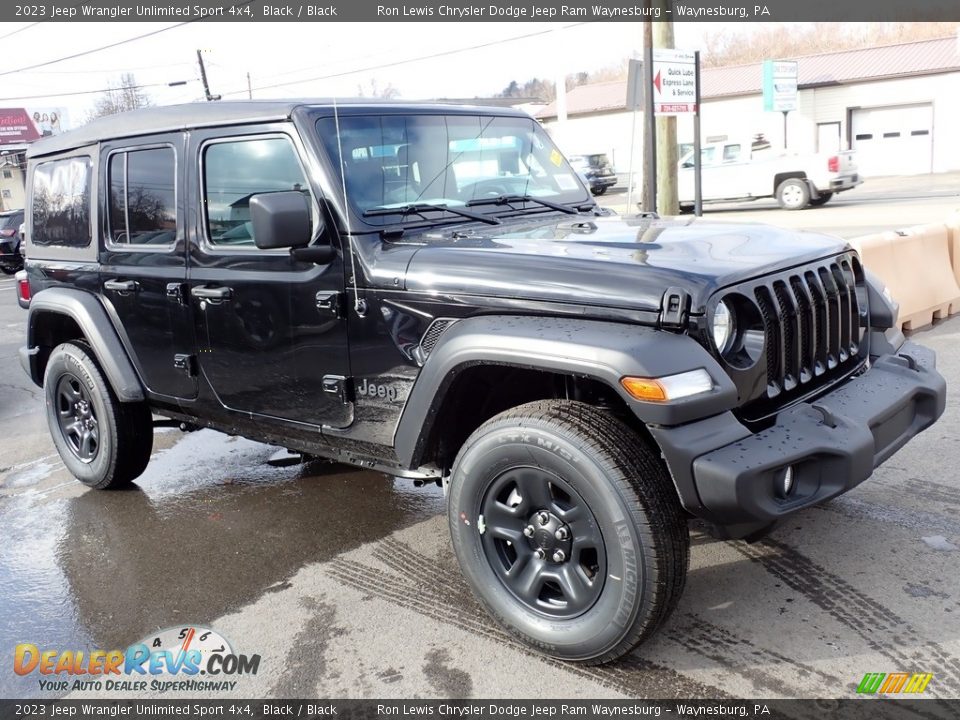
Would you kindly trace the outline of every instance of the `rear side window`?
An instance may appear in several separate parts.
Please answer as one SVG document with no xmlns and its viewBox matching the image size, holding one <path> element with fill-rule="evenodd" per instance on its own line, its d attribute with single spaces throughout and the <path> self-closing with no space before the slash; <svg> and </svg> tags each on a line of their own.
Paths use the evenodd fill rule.
<svg viewBox="0 0 960 720">
<path fill-rule="evenodd" d="M 32 233 L 31 242 L 39 246 L 60 246 L 78 248 L 89 247 L 92 237 L 90 213 L 90 193 L 92 166 L 91 158 L 86 155 L 41 163 L 36 167 L 33 177 Z"/>
<path fill-rule="evenodd" d="M 739 162 L 741 153 L 741 146 L 738 144 L 732 144 L 730 145 L 725 145 L 723 151 L 723 162 L 730 163 Z"/>
<path fill-rule="evenodd" d="M 309 193 L 308 184 L 293 144 L 287 137 L 261 137 L 218 142 L 208 145 L 203 155 L 204 195 L 204 206 L 206 210 L 207 237 L 212 244 L 225 247 L 254 246 L 250 217 L 250 198 L 257 194 L 295 190 Z"/>
<path fill-rule="evenodd" d="M 174 149 L 170 146 L 118 152 L 110 156 L 108 175 L 109 237 L 113 243 L 139 245 L 170 245 L 176 241 L 176 202 L 175 191 L 176 161 Z"/>
</svg>

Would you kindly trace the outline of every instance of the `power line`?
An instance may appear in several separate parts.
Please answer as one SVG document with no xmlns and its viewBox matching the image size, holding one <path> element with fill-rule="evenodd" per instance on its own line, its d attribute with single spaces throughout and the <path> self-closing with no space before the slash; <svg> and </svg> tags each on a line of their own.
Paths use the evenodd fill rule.
<svg viewBox="0 0 960 720">
<path fill-rule="evenodd" d="M 0 36 L 0 40 L 2 40 L 10 37 L 24 31 L 36 26 L 42 24 L 42 21 L 38 21 L 26 25 L 15 30 Z"/>
<path fill-rule="evenodd" d="M 473 50 L 480 49 L 527 38 L 549 34 L 556 31 L 556 27 L 549 29 L 489 42 L 454 49 L 437 53 L 347 71 L 255 87 L 251 90 L 256 91 L 265 90 L 346 76 L 378 69 L 390 68 L 434 58 L 443 57 Z M 247 93 L 247 88 L 221 93 L 225 96 Z M 572 23 L 559 29 L 567 29 L 584 25 L 589 23 Z"/>
<path fill-rule="evenodd" d="M 120 41 L 67 56 L 11 70 L 0 72 L 0 77 L 16 73 L 43 67 L 110 49 L 152 36 L 196 22 L 205 20 L 210 18 L 196 18 L 185 21 Z M 256 0 L 246 0 L 233 7 L 238 8 L 252 4 Z M 77 6 L 83 4 L 82 0 Z"/>
<path fill-rule="evenodd" d="M 65 61 L 92 54 L 123 45 L 168 31 L 196 21 L 197 20 L 189 20 L 110 44 L 89 50 L 84 51 L 67 56 L 11 70 L 0 72 L 0 76 L 4 76 L 54 64 Z"/>
<path fill-rule="evenodd" d="M 194 79 L 173 83 L 156 83 L 133 85 L 85 90 L 54 93 L 48 93 L 36 95 L 0 98 L 0 102 L 19 100 L 28 100 L 81 95 L 85 95 L 128 90 L 158 87 L 172 87 L 194 81 Z"/>
<path fill-rule="evenodd" d="M 147 70 L 162 69 L 188 65 L 193 66 L 194 62 L 178 62 L 144 66 L 116 68 L 92 68 L 80 70 L 53 70 L 32 72 L 31 75 L 68 75 L 83 74 L 87 75 L 96 74 L 112 74 L 136 72 Z"/>
</svg>

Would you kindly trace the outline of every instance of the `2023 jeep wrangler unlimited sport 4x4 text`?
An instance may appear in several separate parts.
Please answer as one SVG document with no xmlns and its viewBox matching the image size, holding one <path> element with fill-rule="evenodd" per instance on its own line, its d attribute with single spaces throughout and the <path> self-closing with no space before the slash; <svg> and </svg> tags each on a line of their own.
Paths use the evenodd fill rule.
<svg viewBox="0 0 960 720">
<path fill-rule="evenodd" d="M 688 517 L 702 517 L 729 538 L 756 537 L 781 517 L 852 489 L 944 410 L 945 388 L 931 352 L 905 340 L 895 327 L 897 309 L 842 240 L 753 225 L 678 223 L 602 212 L 541 127 L 526 115 L 504 109 L 319 101 L 210 103 L 126 113 L 35 144 L 29 152 L 27 262 L 18 286 L 29 316 L 23 367 L 44 391 L 52 436 L 67 468 L 91 488 L 114 488 L 134 481 L 150 460 L 154 414 L 414 479 L 435 479 L 447 486 L 450 532 L 465 578 L 489 612 L 519 639 L 555 657 L 593 663 L 614 660 L 651 635 L 679 602 L 689 561 Z"/>
</svg>

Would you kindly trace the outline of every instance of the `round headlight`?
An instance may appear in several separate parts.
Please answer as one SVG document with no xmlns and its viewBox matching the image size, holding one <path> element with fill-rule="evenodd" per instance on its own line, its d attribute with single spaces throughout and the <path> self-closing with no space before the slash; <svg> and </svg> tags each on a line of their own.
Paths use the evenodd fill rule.
<svg viewBox="0 0 960 720">
<path fill-rule="evenodd" d="M 714 309 L 711 329 L 713 339 L 715 346 L 721 354 L 725 353 L 729 348 L 733 340 L 735 333 L 735 323 L 733 315 L 725 301 L 720 301 Z"/>
</svg>

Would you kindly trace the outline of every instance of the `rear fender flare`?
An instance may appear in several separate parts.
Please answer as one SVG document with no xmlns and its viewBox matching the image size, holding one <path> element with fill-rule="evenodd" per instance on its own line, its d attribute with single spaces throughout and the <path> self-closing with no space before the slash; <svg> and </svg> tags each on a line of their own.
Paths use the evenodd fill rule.
<svg viewBox="0 0 960 720">
<path fill-rule="evenodd" d="M 27 353 L 30 377 L 40 387 L 43 382 L 43 373 L 37 348 L 39 331 L 46 315 L 59 315 L 71 318 L 81 330 L 117 397 L 122 402 L 138 402 L 145 398 L 142 384 L 103 306 L 94 295 L 77 289 L 56 287 L 43 290 L 32 298 L 29 306 L 27 338 Z"/>
</svg>

